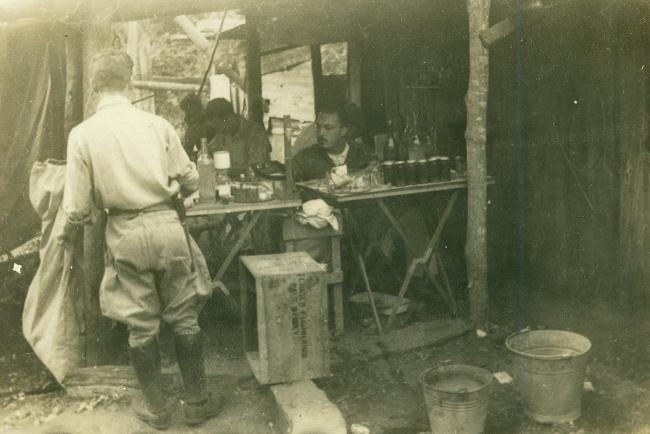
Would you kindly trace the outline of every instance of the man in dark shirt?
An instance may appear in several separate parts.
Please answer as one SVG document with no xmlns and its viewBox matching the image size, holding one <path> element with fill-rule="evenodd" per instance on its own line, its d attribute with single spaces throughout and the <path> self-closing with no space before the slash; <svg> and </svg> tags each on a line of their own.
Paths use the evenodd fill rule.
<svg viewBox="0 0 650 434">
<path fill-rule="evenodd" d="M 223 150 L 229 151 L 230 155 L 231 167 L 234 172 L 242 173 L 250 166 L 268 161 L 270 159 L 271 145 L 265 130 L 262 126 L 250 121 L 235 113 L 232 104 L 224 98 L 216 98 L 207 103 L 205 111 L 206 124 L 209 129 L 213 129 L 216 133 L 213 137 L 209 137 L 208 147 L 211 154 L 216 151 Z"/>
<path fill-rule="evenodd" d="M 325 177 L 332 167 L 345 165 L 352 171 L 364 168 L 369 164 L 370 159 L 362 145 L 350 137 L 349 116 L 343 108 L 328 109 L 322 109 L 317 118 L 316 127 L 317 143 L 303 149 L 296 154 L 293 160 L 294 168 L 294 180 L 303 181 Z"/>
<path fill-rule="evenodd" d="M 214 133 L 208 130 L 204 117 L 204 109 L 200 97 L 195 93 L 190 93 L 183 98 L 179 104 L 185 115 L 185 130 L 183 146 L 186 152 L 192 161 L 196 161 L 197 152 L 200 151 L 200 144 L 201 138 L 213 137 Z"/>
</svg>

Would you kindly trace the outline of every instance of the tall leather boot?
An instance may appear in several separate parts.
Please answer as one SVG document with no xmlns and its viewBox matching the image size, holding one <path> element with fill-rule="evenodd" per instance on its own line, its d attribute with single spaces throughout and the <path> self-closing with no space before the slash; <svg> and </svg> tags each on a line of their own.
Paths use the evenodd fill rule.
<svg viewBox="0 0 650 434">
<path fill-rule="evenodd" d="M 186 394 L 183 404 L 186 424 L 191 426 L 201 424 L 210 418 L 216 416 L 220 411 L 222 403 L 220 397 L 214 397 L 208 392 L 204 364 L 201 333 L 186 335 L 175 335 L 175 348 L 177 360 L 181 373 Z"/>
<path fill-rule="evenodd" d="M 130 360 L 141 388 L 145 403 L 143 408 L 134 407 L 134 412 L 138 418 L 157 430 L 165 430 L 170 426 L 174 403 L 174 400 L 168 400 L 162 390 L 160 355 L 158 344 L 156 340 L 152 341 L 142 346 L 134 347 L 129 347 L 129 352 Z"/>
</svg>

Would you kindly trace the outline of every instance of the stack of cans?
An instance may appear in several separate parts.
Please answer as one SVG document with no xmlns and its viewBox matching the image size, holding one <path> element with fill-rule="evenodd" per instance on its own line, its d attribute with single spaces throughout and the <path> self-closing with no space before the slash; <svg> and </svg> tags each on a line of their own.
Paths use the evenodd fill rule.
<svg viewBox="0 0 650 434">
<path fill-rule="evenodd" d="M 386 161 L 381 164 L 384 183 L 393 186 L 413 185 L 448 181 L 450 178 L 450 159 L 446 156 L 434 156 L 427 159 L 400 161 Z"/>
</svg>

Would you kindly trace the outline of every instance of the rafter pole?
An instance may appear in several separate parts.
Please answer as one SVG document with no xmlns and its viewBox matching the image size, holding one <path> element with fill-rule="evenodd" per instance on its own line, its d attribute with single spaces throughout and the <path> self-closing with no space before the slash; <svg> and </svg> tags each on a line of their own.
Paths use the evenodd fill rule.
<svg viewBox="0 0 650 434">
<path fill-rule="evenodd" d="M 174 19 L 191 41 L 195 44 L 210 58 L 212 53 L 211 54 L 213 48 L 210 42 L 209 42 L 186 16 L 182 15 L 176 17 Z M 227 76 L 231 82 L 236 84 L 240 89 L 245 90 L 245 85 L 244 81 L 240 75 L 232 69 L 221 66 L 214 72 L 221 73 Z"/>
</svg>

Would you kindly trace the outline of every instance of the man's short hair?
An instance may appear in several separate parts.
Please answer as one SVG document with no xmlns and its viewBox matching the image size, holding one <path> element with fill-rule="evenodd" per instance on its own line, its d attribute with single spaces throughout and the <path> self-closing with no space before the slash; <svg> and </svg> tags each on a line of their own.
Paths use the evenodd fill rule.
<svg viewBox="0 0 650 434">
<path fill-rule="evenodd" d="M 363 118 L 363 114 L 359 106 L 353 103 L 348 103 L 343 106 L 324 106 L 319 113 L 337 114 L 337 115 L 342 126 L 346 127 L 355 126 L 362 130 L 365 130 L 365 123 Z"/>
<path fill-rule="evenodd" d="M 124 89 L 130 82 L 133 68 L 133 62 L 130 56 L 126 52 L 114 50 L 106 50 L 95 55 L 92 60 L 92 68 L 91 79 L 94 91 L 119 91 Z"/>
<path fill-rule="evenodd" d="M 216 98 L 209 101 L 206 106 L 204 114 L 206 119 L 213 120 L 224 120 L 234 113 L 233 105 L 227 100 L 223 98 Z"/>
<path fill-rule="evenodd" d="M 193 92 L 191 92 L 181 99 L 179 104 L 180 108 L 184 111 L 186 120 L 191 121 L 198 122 L 202 122 L 204 118 L 204 110 L 200 96 Z"/>
<path fill-rule="evenodd" d="M 340 106 L 323 106 L 319 111 L 319 115 L 324 113 L 329 114 L 336 114 L 339 120 L 340 125 L 346 128 L 349 124 L 349 117 L 344 107 Z"/>
</svg>

